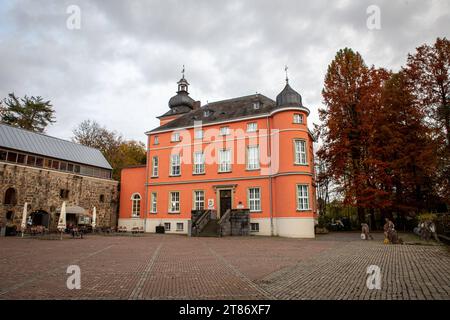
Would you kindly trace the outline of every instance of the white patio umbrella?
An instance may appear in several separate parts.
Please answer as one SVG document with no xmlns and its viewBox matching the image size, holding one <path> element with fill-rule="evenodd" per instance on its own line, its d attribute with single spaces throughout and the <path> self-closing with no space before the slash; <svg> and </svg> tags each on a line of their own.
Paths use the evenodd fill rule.
<svg viewBox="0 0 450 320">
<path fill-rule="evenodd" d="M 62 234 L 66 228 L 66 202 L 64 201 L 61 208 L 60 215 L 57 228 L 61 233 L 61 240 L 62 238 Z"/>
<path fill-rule="evenodd" d="M 27 217 L 27 203 L 25 202 L 23 210 L 23 213 L 21 225 L 22 237 L 24 236 L 24 231 L 26 227 Z"/>
<path fill-rule="evenodd" d="M 96 225 L 96 207 L 94 207 L 93 210 L 92 219 L 92 223 L 91 223 L 93 230 L 95 229 Z"/>
</svg>

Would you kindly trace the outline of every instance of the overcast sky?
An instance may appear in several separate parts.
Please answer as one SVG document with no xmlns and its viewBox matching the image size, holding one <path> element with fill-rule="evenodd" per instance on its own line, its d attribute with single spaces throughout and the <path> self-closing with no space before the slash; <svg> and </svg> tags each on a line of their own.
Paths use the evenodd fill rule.
<svg viewBox="0 0 450 320">
<path fill-rule="evenodd" d="M 304 104 L 311 109 L 310 122 L 318 122 L 317 109 L 322 106 L 321 91 L 326 68 L 339 48 L 350 47 L 360 52 L 367 64 L 397 70 L 405 63 L 407 54 L 423 43 L 433 43 L 437 37 L 450 37 L 450 0 L 436 1 L 316 1 L 132 1 L 128 0 L 88 1 L 0 0 L 0 99 L 12 91 L 18 95 L 39 95 L 52 101 L 56 112 L 56 123 L 49 128 L 46 133 L 70 140 L 74 126 L 85 119 L 92 119 L 122 134 L 125 138 L 145 141 L 144 132 L 159 125 L 156 117 L 168 110 L 167 102 L 175 93 L 182 66 L 186 64 L 186 77 L 190 83 L 190 96 L 205 103 L 259 92 L 274 99 L 284 86 L 284 66 L 288 64 L 290 85 L 302 95 Z M 81 11 L 80 29 L 68 29 L 66 20 L 72 16 L 66 9 L 71 5 L 77 5 Z M 367 28 L 367 19 L 374 15 L 366 10 L 371 4 L 380 7 L 381 29 Z"/>
</svg>

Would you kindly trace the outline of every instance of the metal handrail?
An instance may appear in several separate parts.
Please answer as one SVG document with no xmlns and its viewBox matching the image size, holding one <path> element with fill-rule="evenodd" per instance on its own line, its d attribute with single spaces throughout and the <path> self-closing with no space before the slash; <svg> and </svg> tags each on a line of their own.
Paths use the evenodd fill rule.
<svg viewBox="0 0 450 320">
<path fill-rule="evenodd" d="M 223 222 L 230 217 L 231 213 L 231 209 L 228 209 L 220 219 L 219 218 L 218 224 L 221 225 L 222 225 Z"/>
<path fill-rule="evenodd" d="M 201 232 L 200 228 L 202 224 L 202 222 L 207 218 L 205 217 L 209 217 L 211 213 L 211 210 L 207 210 L 193 223 L 195 230 L 195 231 L 197 235 Z M 205 225 L 207 224 L 203 224 L 203 226 Z"/>
</svg>

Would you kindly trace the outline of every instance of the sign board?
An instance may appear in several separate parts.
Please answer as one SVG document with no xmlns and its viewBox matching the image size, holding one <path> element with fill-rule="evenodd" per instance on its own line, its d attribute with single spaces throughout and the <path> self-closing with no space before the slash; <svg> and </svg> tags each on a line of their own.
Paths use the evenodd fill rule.
<svg viewBox="0 0 450 320">
<path fill-rule="evenodd" d="M 208 209 L 214 209 L 214 199 L 208 199 Z"/>
<path fill-rule="evenodd" d="M 89 216 L 79 216 L 78 223 L 78 224 L 83 225 L 87 225 L 91 223 L 90 220 L 91 220 Z"/>
</svg>

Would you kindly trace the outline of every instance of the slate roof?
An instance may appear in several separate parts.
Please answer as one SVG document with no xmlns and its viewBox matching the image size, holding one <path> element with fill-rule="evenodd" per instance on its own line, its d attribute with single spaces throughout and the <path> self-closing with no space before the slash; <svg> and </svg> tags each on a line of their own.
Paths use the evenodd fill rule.
<svg viewBox="0 0 450 320">
<path fill-rule="evenodd" d="M 53 158 L 107 169 L 112 169 L 112 168 L 101 152 L 97 149 L 92 148 L 69 141 L 46 135 L 11 126 L 0 122 L 0 147 L 2 147 Z"/>
<path fill-rule="evenodd" d="M 240 118 L 266 114 L 277 108 L 275 101 L 261 94 L 254 94 L 246 96 L 225 100 L 210 103 L 199 108 L 188 112 L 176 119 L 169 122 L 150 131 L 149 133 L 157 131 L 168 130 L 185 127 L 189 127 L 194 125 L 194 121 L 202 121 L 203 124 L 225 121 Z M 260 106 L 259 109 L 255 109 L 253 105 L 254 102 L 259 102 Z M 210 110 L 210 114 L 206 116 L 204 110 Z"/>
</svg>

